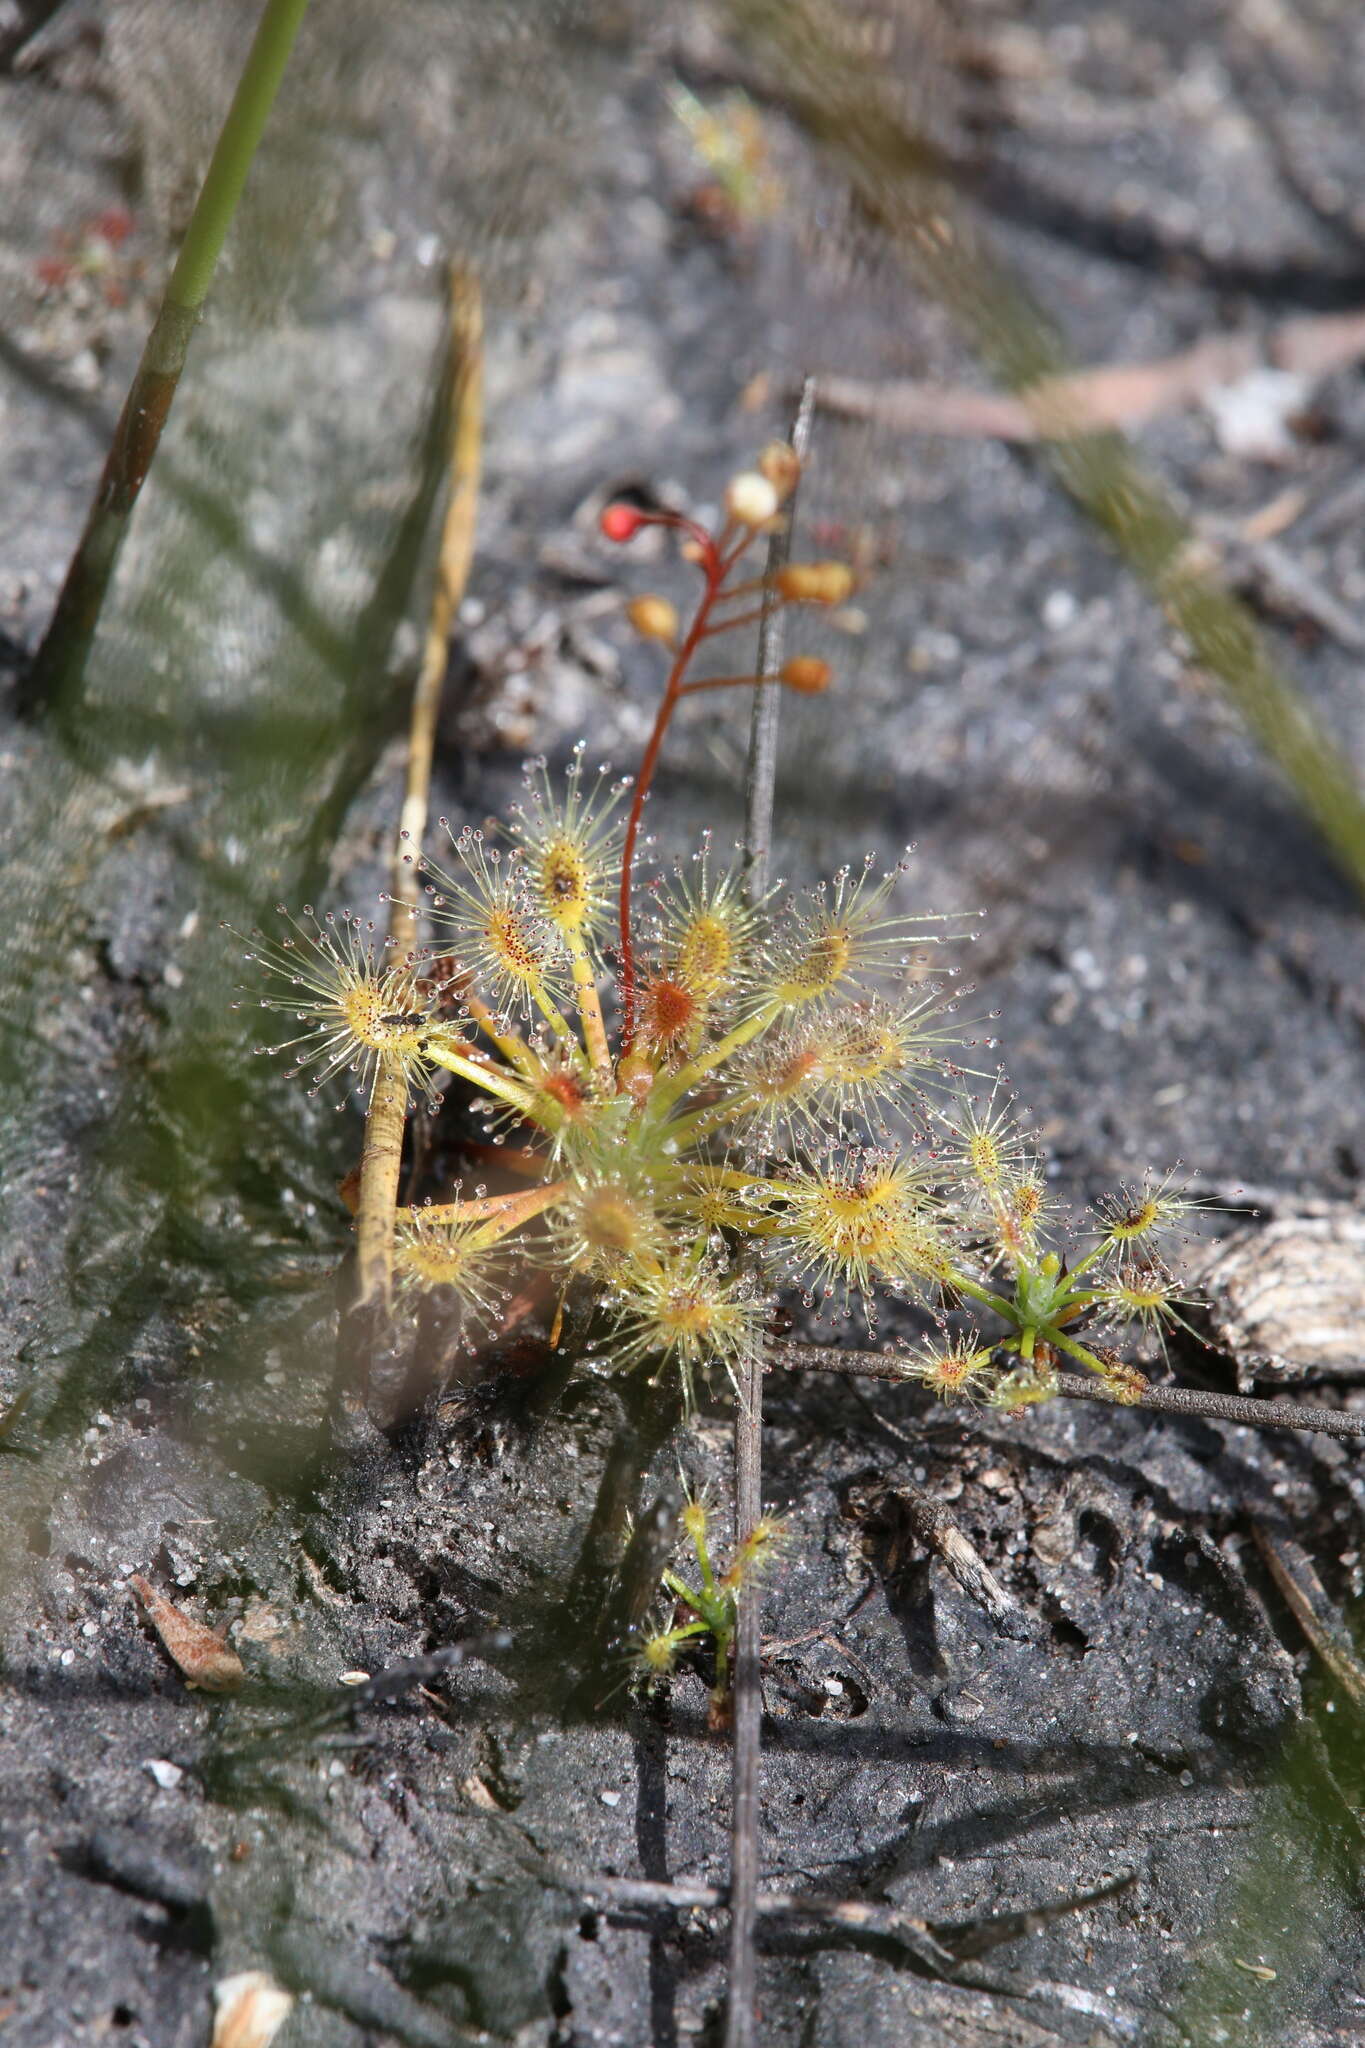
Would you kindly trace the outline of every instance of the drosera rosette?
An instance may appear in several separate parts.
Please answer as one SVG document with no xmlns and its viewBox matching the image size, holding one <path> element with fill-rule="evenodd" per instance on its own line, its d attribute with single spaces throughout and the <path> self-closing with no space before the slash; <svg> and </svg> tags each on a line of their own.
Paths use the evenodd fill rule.
<svg viewBox="0 0 1365 2048">
<path fill-rule="evenodd" d="M 669 717 L 691 690 L 762 684 L 756 676 L 694 675 L 701 652 L 772 602 L 829 606 L 849 594 L 853 579 L 840 563 L 791 564 L 775 581 L 739 573 L 747 550 L 782 513 L 800 465 L 777 446 L 726 489 L 724 522 L 714 534 L 682 516 L 609 507 L 601 527 L 616 542 L 650 523 L 678 530 L 703 586 L 689 622 L 663 599 L 630 607 L 637 630 L 668 650 L 672 664 L 659 715 L 633 786 L 586 770 L 580 745 L 561 783 L 542 760 L 528 764 L 526 796 L 504 824 L 444 825 L 451 853 L 417 860 L 432 937 L 431 973 L 416 958 L 392 965 L 345 920 L 339 943 L 323 937 L 307 1022 L 327 1076 L 360 1053 L 368 1074 L 397 1066 L 416 1081 L 443 1067 L 468 1085 L 499 1155 L 523 1184 L 398 1212 L 393 1255 L 404 1301 L 428 1285 L 466 1302 L 471 1328 L 488 1327 L 501 1279 L 534 1274 L 536 1295 L 595 1306 L 590 1356 L 623 1369 L 677 1370 L 688 1387 L 712 1365 L 726 1372 L 760 1339 L 773 1289 L 790 1281 L 845 1307 L 886 1287 L 937 1303 L 956 1285 L 960 1232 L 922 1154 L 923 1092 L 962 1084 L 961 1037 L 948 973 L 927 979 L 930 950 L 965 925 L 907 904 L 906 859 L 883 870 L 871 855 L 799 898 L 749 898 L 739 868 L 716 859 L 708 837 L 694 857 L 642 890 L 637 873 L 643 811 Z"/>
<path fill-rule="evenodd" d="M 505 823 L 446 828 L 452 857 L 421 860 L 433 953 L 403 955 L 354 914 L 291 923 L 281 939 L 252 941 L 266 984 L 259 1000 L 300 1027 L 280 1045 L 317 1085 L 347 1074 L 368 1093 L 386 1070 L 431 1096 L 437 1068 L 466 1082 L 515 1187 L 398 1212 L 392 1255 L 405 1301 L 432 1287 L 463 1303 L 471 1330 L 495 1327 L 501 1288 L 522 1272 L 535 1299 L 569 1299 L 595 1366 L 678 1372 L 689 1392 L 710 1366 L 727 1373 L 762 1338 L 770 1301 L 789 1287 L 824 1317 L 873 1319 L 884 1295 L 975 1323 L 907 1367 L 942 1398 L 1044 1399 L 1059 1360 L 1080 1361 L 1125 1399 L 1138 1381 L 1117 1350 L 1131 1332 L 1161 1344 L 1195 1297 L 1178 1274 L 1179 1239 L 1204 1204 L 1174 1174 L 1119 1190 L 1086 1233 L 1059 1216 L 1003 1075 L 962 1064 L 983 1041 L 965 1036 L 952 966 L 938 967 L 943 941 L 972 934 L 973 918 L 922 911 L 911 900 L 907 856 L 885 868 L 870 854 L 803 894 L 749 899 L 740 867 L 716 859 L 709 837 L 689 862 L 640 882 L 641 822 L 670 719 L 693 691 L 780 686 L 748 673 L 697 673 L 712 643 L 778 604 L 830 607 L 853 590 L 845 564 L 792 561 L 771 578 L 744 571 L 749 549 L 782 518 L 800 463 L 777 445 L 729 485 L 716 532 L 678 513 L 608 505 L 600 529 L 616 545 L 650 525 L 675 532 L 702 585 L 691 617 L 652 593 L 627 606 L 629 621 L 671 663 L 656 718 L 634 783 L 588 771 L 579 745 L 561 782 L 541 759 L 527 765 L 526 795 Z"/>
<path fill-rule="evenodd" d="M 430 1058 L 462 1075 L 492 1112 L 496 1133 L 543 1182 L 479 1217 L 486 1242 L 507 1240 L 507 1252 L 549 1272 L 561 1295 L 585 1282 L 597 1298 L 601 1330 L 590 1355 L 628 1369 L 653 1361 L 678 1371 L 688 1390 L 709 1365 L 730 1372 L 747 1345 L 760 1341 L 770 1290 L 783 1279 L 802 1278 L 823 1294 L 869 1298 L 880 1283 L 937 1299 L 952 1270 L 939 1199 L 912 1149 L 847 1140 L 852 1108 L 893 1110 L 931 1081 L 955 1086 L 961 1071 L 946 1056 L 958 1041 L 936 987 L 872 995 L 858 920 L 821 971 L 821 992 L 795 1004 L 773 986 L 776 908 L 744 904 L 730 870 L 712 872 L 705 847 L 691 876 L 661 892 L 652 968 L 642 951 L 633 1040 L 609 1039 L 598 984 L 607 970 L 594 968 L 591 987 L 575 978 L 553 1022 L 533 989 L 541 1021 L 529 1033 L 479 1001 L 471 946 L 457 953 L 468 979 L 458 985 L 460 1010 L 485 1044 L 477 1054 L 452 1025 L 429 1040 Z M 756 1130 L 755 1059 L 795 1028 L 822 1034 L 819 1081 L 796 1128 Z M 696 1003 L 697 1015 L 677 1038 L 648 1029 L 653 968 Z M 498 871 L 498 902 L 538 916 L 519 882 L 507 896 Z M 456 1202 L 441 1211 L 452 1225 L 474 1218 L 470 1204 Z M 878 911 L 878 947 L 883 927 L 922 927 Z M 893 955 L 874 954 L 873 968 L 900 967 L 901 944 Z M 841 1163 L 811 1161 L 843 1144 Z M 852 897 L 830 894 L 838 918 Z M 602 1053 L 591 1050 L 600 1024 Z"/>
<path fill-rule="evenodd" d="M 971 1313 L 974 1328 L 906 1361 L 905 1372 L 945 1399 L 977 1400 L 985 1390 L 994 1405 L 1009 1407 L 1051 1398 L 1059 1364 L 1074 1360 L 1105 1380 L 1113 1399 L 1138 1399 L 1148 1382 L 1117 1348 L 1137 1332 L 1164 1352 L 1166 1338 L 1175 1328 L 1189 1328 L 1181 1311 L 1200 1298 L 1163 1254 L 1192 1214 L 1208 1205 L 1186 1194 L 1174 1175 L 1144 1183 L 1099 1203 L 1097 1227 L 1078 1231 L 1054 1211 L 1041 1161 L 996 1083 L 985 1101 L 965 1095 L 949 1109 L 936 1111 L 931 1173 L 954 1237 L 943 1277 L 943 1303 Z"/>
</svg>

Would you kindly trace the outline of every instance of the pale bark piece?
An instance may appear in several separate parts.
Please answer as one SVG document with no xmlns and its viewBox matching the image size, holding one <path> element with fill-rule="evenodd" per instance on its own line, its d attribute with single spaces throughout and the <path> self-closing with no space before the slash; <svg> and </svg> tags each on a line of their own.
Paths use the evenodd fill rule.
<svg viewBox="0 0 1365 2048">
<path fill-rule="evenodd" d="M 1212 1338 L 1234 1358 L 1242 1390 L 1264 1380 L 1365 1379 L 1365 1212 L 1342 1204 L 1320 1214 L 1285 1216 L 1265 1226 L 1246 1226 L 1220 1243 L 1205 1265 L 1199 1279 L 1208 1296 Z"/>
<path fill-rule="evenodd" d="M 238 1973 L 222 1980 L 214 1988 L 216 2015 L 211 2048 L 267 2048 L 294 2006 L 294 1998 L 261 1969 Z"/>
</svg>

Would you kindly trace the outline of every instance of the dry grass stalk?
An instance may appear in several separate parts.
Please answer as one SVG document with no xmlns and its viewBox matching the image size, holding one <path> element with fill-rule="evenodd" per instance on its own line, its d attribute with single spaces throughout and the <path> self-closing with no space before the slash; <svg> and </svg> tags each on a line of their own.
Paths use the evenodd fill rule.
<svg viewBox="0 0 1365 2048">
<path fill-rule="evenodd" d="M 453 265 L 450 274 L 451 326 L 450 351 L 453 379 L 448 497 L 422 662 L 413 695 L 400 834 L 393 862 L 390 936 L 398 958 L 415 950 L 418 867 L 427 821 L 433 751 L 450 634 L 467 582 L 472 557 L 482 449 L 483 338 L 482 299 L 476 279 Z M 409 1082 L 400 1068 L 380 1066 L 368 1111 L 361 1169 L 356 1226 L 360 1304 L 387 1302 L 390 1287 L 394 1233 Z"/>
</svg>

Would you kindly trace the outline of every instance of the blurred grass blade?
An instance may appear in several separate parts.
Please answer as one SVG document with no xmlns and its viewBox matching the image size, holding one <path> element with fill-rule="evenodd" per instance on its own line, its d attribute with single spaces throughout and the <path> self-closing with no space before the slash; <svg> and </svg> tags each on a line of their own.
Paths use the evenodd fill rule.
<svg viewBox="0 0 1365 2048">
<path fill-rule="evenodd" d="M 175 397 L 189 345 L 309 0 L 268 0 L 211 159 L 158 312 L 118 420 L 90 513 L 26 686 L 29 706 L 66 718 L 81 699 L 86 662 L 127 527 Z"/>
<path fill-rule="evenodd" d="M 1089 432 L 1056 403 L 1057 386 L 1071 368 L 1060 338 L 1026 291 L 1000 267 L 948 184 L 932 144 L 912 127 L 866 52 L 857 19 L 818 0 L 731 0 L 731 19 L 773 77 L 791 115 L 846 181 L 862 215 L 961 325 L 992 372 L 1035 411 L 1042 448 L 1059 480 L 1160 602 L 1276 765 L 1360 892 L 1365 896 L 1365 805 L 1340 747 L 1322 729 L 1301 694 L 1276 666 L 1247 607 L 1201 569 L 1193 533 L 1116 432 Z"/>
</svg>

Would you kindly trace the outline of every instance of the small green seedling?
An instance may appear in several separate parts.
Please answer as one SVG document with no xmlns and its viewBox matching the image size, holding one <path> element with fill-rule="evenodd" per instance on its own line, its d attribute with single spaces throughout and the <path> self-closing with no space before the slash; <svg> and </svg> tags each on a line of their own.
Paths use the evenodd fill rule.
<svg viewBox="0 0 1365 2048">
<path fill-rule="evenodd" d="M 700 1583 L 692 1586 L 673 1570 L 664 1571 L 661 1584 L 674 1603 L 666 1622 L 643 1633 L 634 1658 L 638 1672 L 646 1681 L 659 1681 L 672 1674 L 682 1653 L 709 1636 L 714 1656 L 714 1678 L 709 1694 L 708 1721 L 714 1731 L 729 1722 L 731 1665 L 741 1598 L 773 1555 L 782 1538 L 782 1525 L 771 1517 L 762 1518 L 741 1541 L 730 1564 L 718 1575 L 712 1560 L 708 1540 L 709 1511 L 703 1498 L 688 1498 L 683 1510 L 682 1524 L 694 1552 Z"/>
</svg>

